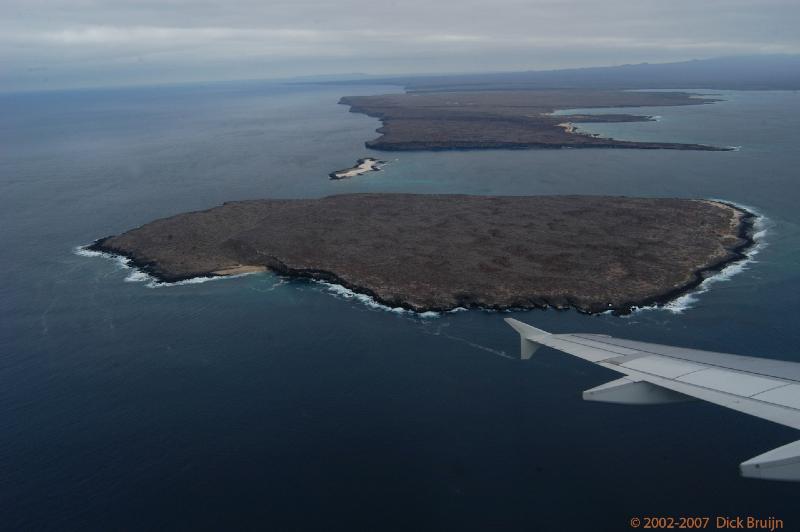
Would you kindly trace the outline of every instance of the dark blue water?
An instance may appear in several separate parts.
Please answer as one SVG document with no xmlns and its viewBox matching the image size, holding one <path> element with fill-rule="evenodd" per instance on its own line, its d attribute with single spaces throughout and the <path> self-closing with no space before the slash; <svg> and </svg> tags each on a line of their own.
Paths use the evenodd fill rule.
<svg viewBox="0 0 800 532">
<path fill-rule="evenodd" d="M 362 147 L 378 123 L 335 104 L 341 95 L 398 90 L 392 87 L 326 88 L 249 83 L 148 89 L 0 95 L 0 247 L 3 251 L 0 318 L 0 528 L 12 530 L 266 529 L 286 530 L 627 530 L 630 517 L 646 515 L 769 515 L 784 519 L 788 529 L 800 529 L 797 485 L 741 480 L 737 463 L 799 437 L 795 431 L 702 403 L 657 407 L 624 407 L 581 402 L 580 391 L 616 378 L 616 374 L 546 349 L 526 363 L 515 359 L 519 342 L 498 313 L 471 311 L 427 319 L 380 310 L 307 282 L 286 282 L 267 274 L 196 284 L 152 288 L 112 261 L 75 255 L 75 247 L 160 217 L 243 198 L 310 197 L 353 191 L 460 192 L 490 194 L 576 193 L 720 198 L 749 205 L 768 218 L 764 247 L 746 269 L 671 310 L 646 310 L 625 318 L 550 311 L 515 312 L 514 316 L 554 332 L 579 331 L 800 361 L 800 227 L 799 192 L 800 94 L 789 92 L 724 92 L 725 102 L 707 106 L 641 110 L 662 117 L 658 123 L 592 125 L 592 130 L 619 137 L 742 146 L 737 153 L 614 150 L 504 151 L 400 154 L 384 171 L 334 183 L 325 175 L 371 153 Z"/>
</svg>

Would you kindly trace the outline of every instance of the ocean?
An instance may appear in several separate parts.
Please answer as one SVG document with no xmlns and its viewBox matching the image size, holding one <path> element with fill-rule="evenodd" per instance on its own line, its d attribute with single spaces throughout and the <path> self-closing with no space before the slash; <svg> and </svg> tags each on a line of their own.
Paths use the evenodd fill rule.
<svg viewBox="0 0 800 532">
<path fill-rule="evenodd" d="M 658 116 L 655 122 L 584 125 L 582 129 L 622 139 L 688 142 L 740 147 L 732 152 L 591 149 L 383 153 L 364 148 L 379 122 L 336 104 L 340 96 L 400 91 L 398 87 L 231 82 L 227 83 L 0 95 L 0 247 L 4 256 L 0 306 L 0 530 L 497 530 L 622 531 L 634 516 L 780 517 L 789 529 L 800 529 L 797 485 L 741 479 L 739 462 L 799 438 L 796 431 L 704 403 L 632 408 L 581 401 L 581 391 L 617 378 L 615 373 L 545 348 L 529 361 L 518 361 L 518 337 L 502 320 L 509 315 L 549 331 L 603 333 L 637 340 L 800 361 L 800 181 L 800 92 L 712 92 L 725 100 L 711 105 L 636 109 L 632 112 Z M 473 310 L 425 317 L 383 308 L 334 286 L 259 274 L 215 281 L 160 285 L 110 259 L 87 256 L 79 247 L 161 217 L 240 199 L 310 197 L 358 191 L 493 194 L 590 194 L 716 198 L 746 206 L 761 215 L 758 254 L 666 308 L 643 309 L 625 317 L 550 310 L 504 313 Z M 390 161 L 383 171 L 332 182 L 326 174 L 369 156 Z"/>
</svg>

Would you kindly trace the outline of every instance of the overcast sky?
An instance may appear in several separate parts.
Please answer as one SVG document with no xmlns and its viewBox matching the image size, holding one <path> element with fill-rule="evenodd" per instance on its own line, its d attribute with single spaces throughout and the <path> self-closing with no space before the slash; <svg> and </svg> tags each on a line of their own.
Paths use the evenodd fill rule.
<svg viewBox="0 0 800 532">
<path fill-rule="evenodd" d="M 679 60 L 730 55 L 766 53 L 800 53 L 800 0 L 261 0 L 0 0 L 0 90 L 36 89 L 207 80 L 267 78 L 359 72 L 371 74 L 428 73 L 521 70 Z"/>
</svg>

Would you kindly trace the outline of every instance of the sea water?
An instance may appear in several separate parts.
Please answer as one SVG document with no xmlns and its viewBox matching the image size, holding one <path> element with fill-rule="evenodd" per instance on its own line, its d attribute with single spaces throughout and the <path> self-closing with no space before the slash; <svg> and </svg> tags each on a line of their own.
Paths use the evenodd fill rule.
<svg viewBox="0 0 800 532">
<path fill-rule="evenodd" d="M 725 101 L 709 105 L 636 109 L 632 112 L 661 117 L 655 122 L 581 125 L 582 129 L 622 139 L 689 142 L 741 147 L 731 152 L 584 149 L 409 153 L 379 153 L 363 147 L 380 123 L 336 103 L 342 95 L 400 91 L 398 87 L 295 85 L 251 82 L 0 95 L 0 249 L 4 250 L 0 293 L 0 528 L 14 530 L 214 529 L 319 530 L 625 530 L 635 516 L 773 516 L 800 527 L 796 485 L 741 479 L 736 468 L 741 461 L 799 438 L 796 431 L 704 403 L 629 408 L 581 401 L 581 391 L 618 377 L 613 372 L 543 348 L 531 361 L 518 361 L 518 337 L 502 320 L 509 315 L 549 331 L 602 333 L 639 340 L 800 361 L 800 208 L 800 95 L 796 92 L 714 92 Z M 494 194 L 592 194 L 721 199 L 750 207 L 763 216 L 757 256 L 664 309 L 643 309 L 625 317 L 550 310 L 508 313 L 468 311 L 421 316 L 385 307 L 329 284 L 282 279 L 267 273 L 166 286 L 110 260 L 80 251 L 83 245 L 161 217 L 241 199 L 308 197 L 361 191 Z M 391 162 L 379 172 L 334 182 L 326 175 L 367 156 Z"/>
</svg>

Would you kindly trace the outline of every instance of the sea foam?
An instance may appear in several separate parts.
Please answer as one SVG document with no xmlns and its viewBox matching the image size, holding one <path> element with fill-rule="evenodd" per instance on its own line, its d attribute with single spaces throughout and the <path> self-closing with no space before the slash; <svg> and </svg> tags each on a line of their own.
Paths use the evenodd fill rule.
<svg viewBox="0 0 800 532">
<path fill-rule="evenodd" d="M 88 245 L 75 247 L 73 251 L 76 255 L 84 257 L 103 258 L 112 261 L 120 268 L 129 272 L 124 279 L 125 282 L 138 283 L 144 283 L 146 287 L 151 288 L 199 284 L 207 282 L 242 277 L 260 272 L 247 272 L 235 275 L 217 276 L 203 276 L 195 277 L 174 282 L 163 282 L 144 272 L 131 265 L 131 260 L 123 256 L 110 253 L 97 251 L 88 249 Z"/>
<path fill-rule="evenodd" d="M 330 293 L 338 297 L 355 300 L 371 308 L 391 312 L 398 314 L 406 314 L 428 319 L 432 318 L 436 318 L 442 315 L 438 312 L 429 311 L 423 312 L 418 312 L 400 307 L 390 307 L 379 302 L 369 295 L 358 293 L 342 285 L 320 280 L 315 280 L 315 282 L 323 287 Z"/>
<path fill-rule="evenodd" d="M 162 282 L 131 265 L 131 260 L 123 256 L 105 252 L 96 251 L 88 249 L 89 245 L 75 247 L 73 251 L 76 255 L 85 257 L 102 258 L 112 261 L 121 269 L 128 271 L 128 275 L 124 278 L 124 282 L 143 283 L 148 287 L 153 288 L 197 284 L 219 280 L 241 277 L 259 272 L 249 272 L 240 274 L 224 276 L 206 276 L 196 277 L 175 282 Z M 428 319 L 439 317 L 440 313 L 431 311 L 423 312 L 417 312 L 400 307 L 390 307 L 380 303 L 370 296 L 356 292 L 338 284 L 318 280 L 317 283 L 322 286 L 330 293 L 336 296 L 357 301 L 371 308 L 401 314 L 406 314 Z M 465 311 L 466 309 L 459 307 L 448 312 L 456 312 Z"/>
<path fill-rule="evenodd" d="M 692 308 L 698 303 L 700 295 L 709 291 L 714 284 L 729 281 L 736 275 L 749 269 L 751 265 L 757 262 L 755 258 L 767 245 L 765 237 L 771 224 L 770 220 L 756 209 L 748 206 L 721 199 L 710 198 L 714 201 L 728 204 L 747 211 L 755 215 L 753 230 L 751 237 L 754 243 L 744 254 L 744 258 L 728 265 L 716 273 L 706 278 L 694 289 L 666 303 L 662 304 L 635 308 L 634 312 L 662 310 L 675 314 L 680 314 Z"/>
</svg>

